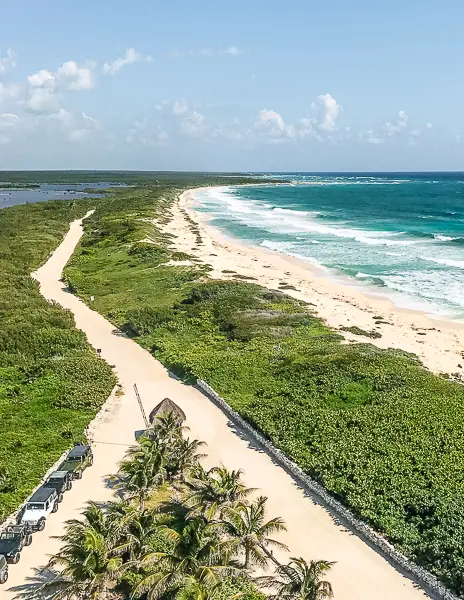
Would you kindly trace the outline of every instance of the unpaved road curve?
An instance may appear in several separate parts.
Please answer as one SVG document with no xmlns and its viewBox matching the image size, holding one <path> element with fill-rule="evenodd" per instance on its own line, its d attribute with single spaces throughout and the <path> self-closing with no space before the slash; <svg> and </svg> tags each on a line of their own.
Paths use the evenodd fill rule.
<svg viewBox="0 0 464 600">
<path fill-rule="evenodd" d="M 111 492 L 105 484 L 105 475 L 116 472 L 118 463 L 134 439 L 134 431 L 144 426 L 132 389 L 133 383 L 137 383 L 147 412 L 166 396 L 172 398 L 185 411 L 191 436 L 207 442 L 208 464 L 222 464 L 231 469 L 243 468 L 246 485 L 259 488 L 268 498 L 269 517 L 283 516 L 289 531 L 280 537 L 291 548 L 291 555 L 312 559 L 325 559 L 337 562 L 330 575 L 337 600 L 417 600 L 426 596 L 358 537 L 336 524 L 326 510 L 312 501 L 280 467 L 276 466 L 266 454 L 251 448 L 245 438 L 233 432 L 225 415 L 201 393 L 169 377 L 167 371 L 146 351 L 129 339 L 115 335 L 113 325 L 74 296 L 65 291 L 60 280 L 64 268 L 82 234 L 81 220 L 73 222 L 66 237 L 47 262 L 33 276 L 39 281 L 42 294 L 73 312 L 78 328 L 84 331 L 93 347 L 101 349 L 103 358 L 113 366 L 126 394 L 108 405 L 94 432 L 94 466 L 85 472 L 82 480 L 76 481 L 71 491 L 67 493 L 58 513 L 50 516 L 44 531 L 34 534 L 33 544 L 23 550 L 20 563 L 10 567 L 10 579 L 0 590 L 1 600 L 9 600 L 17 596 L 12 587 L 25 585 L 38 569 L 46 565 L 49 555 L 57 551 L 60 543 L 52 537 L 63 534 L 63 521 L 76 517 L 86 501 L 105 501 L 111 497 Z"/>
</svg>

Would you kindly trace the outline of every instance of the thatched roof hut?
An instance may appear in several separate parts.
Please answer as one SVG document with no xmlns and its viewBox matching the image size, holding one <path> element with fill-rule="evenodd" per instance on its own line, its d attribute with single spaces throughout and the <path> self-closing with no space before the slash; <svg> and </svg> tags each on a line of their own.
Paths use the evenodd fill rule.
<svg viewBox="0 0 464 600">
<path fill-rule="evenodd" d="M 169 398 L 165 398 L 150 412 L 149 417 L 150 424 L 153 424 L 156 418 L 160 417 L 162 415 L 171 414 L 179 420 L 179 424 L 186 420 L 186 416 L 182 409 Z"/>
</svg>

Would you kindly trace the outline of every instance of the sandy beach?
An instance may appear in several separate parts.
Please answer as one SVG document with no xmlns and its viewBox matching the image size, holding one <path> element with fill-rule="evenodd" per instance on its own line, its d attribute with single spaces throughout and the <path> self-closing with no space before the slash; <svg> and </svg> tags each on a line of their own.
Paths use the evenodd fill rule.
<svg viewBox="0 0 464 600">
<path fill-rule="evenodd" d="M 20 563 L 11 567 L 9 581 L 1 590 L 1 600 L 16 598 L 19 590 L 31 590 L 31 585 L 47 577 L 46 565 L 50 555 L 58 550 L 60 543 L 55 537 L 63 533 L 65 520 L 77 517 L 87 501 L 105 502 L 113 497 L 106 475 L 116 472 L 119 462 L 134 439 L 134 432 L 144 426 L 132 388 L 136 382 L 147 412 L 166 396 L 172 398 L 185 411 L 191 437 L 206 441 L 208 456 L 206 466 L 222 464 L 231 469 L 243 468 L 245 484 L 268 496 L 268 517 L 280 516 L 287 522 L 288 531 L 279 538 L 290 547 L 290 555 L 313 559 L 324 559 L 336 562 L 330 575 L 336 598 L 340 600 L 413 600 L 427 596 L 411 580 L 405 577 L 365 542 L 334 520 L 330 513 L 298 486 L 291 477 L 264 452 L 251 443 L 244 432 L 231 424 L 225 414 L 199 391 L 173 378 L 151 354 L 116 330 L 113 325 L 66 290 L 60 280 L 63 270 L 82 234 L 81 220 L 74 222 L 64 240 L 45 265 L 34 274 L 46 299 L 55 301 L 73 313 L 77 327 L 84 331 L 92 347 L 101 349 L 102 357 L 112 364 L 124 394 L 113 399 L 105 406 L 92 431 L 92 440 L 95 463 L 65 496 L 59 511 L 48 518 L 45 530 L 34 535 L 33 544 L 23 550 Z M 228 250 L 226 245 L 220 256 L 228 268 L 238 267 L 243 257 L 243 269 L 253 268 L 252 250 Z M 216 250 L 219 259 L 220 243 L 205 237 L 205 251 Z M 183 227 L 182 213 L 175 207 L 173 226 Z M 176 232 L 183 239 L 184 229 Z M 269 278 L 277 276 L 271 271 Z"/>
<path fill-rule="evenodd" d="M 385 296 L 376 296 L 358 286 L 343 285 L 330 279 L 324 271 L 316 269 L 308 262 L 258 247 L 249 246 L 227 237 L 208 223 L 206 214 L 195 211 L 195 190 L 189 190 L 181 195 L 178 202 L 172 206 L 172 219 L 164 230 L 174 236 L 173 244 L 177 250 L 188 253 L 200 261 L 212 266 L 211 278 L 233 279 L 237 274 L 271 289 L 281 289 L 292 296 L 310 303 L 315 312 L 330 326 L 336 328 L 356 326 L 366 331 L 376 331 L 382 336 L 375 339 L 340 331 L 348 342 L 369 342 L 381 348 L 398 348 L 417 355 L 426 367 L 435 372 L 451 374 L 457 378 L 464 376 L 464 323 L 434 318 L 418 311 L 399 308 Z M 196 243 L 196 235 L 186 216 L 196 222 L 203 244 Z"/>
</svg>

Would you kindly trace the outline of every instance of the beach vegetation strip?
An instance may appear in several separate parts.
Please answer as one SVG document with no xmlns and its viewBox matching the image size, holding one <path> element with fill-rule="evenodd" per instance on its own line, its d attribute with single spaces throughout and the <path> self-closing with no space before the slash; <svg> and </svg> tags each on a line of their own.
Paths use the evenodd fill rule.
<svg viewBox="0 0 464 600">
<path fill-rule="evenodd" d="M 94 296 L 93 307 L 157 357 L 173 372 L 192 384 L 198 377 L 207 382 L 236 410 L 332 494 L 414 560 L 438 576 L 447 585 L 461 595 L 464 591 L 464 500 L 463 477 L 464 451 L 464 388 L 427 371 L 415 357 L 400 350 L 382 350 L 368 343 L 343 343 L 342 335 L 326 326 L 305 303 L 245 281 L 209 280 L 208 270 L 200 265 L 175 267 L 169 259 L 174 250 L 172 238 L 162 232 L 155 222 L 165 222 L 177 189 L 133 188 L 98 203 L 96 212 L 87 220 L 85 235 L 65 273 L 70 285 L 85 301 Z M 152 252 L 141 250 L 140 241 L 149 238 L 154 244 Z"/>
<path fill-rule="evenodd" d="M 47 302 L 40 294 L 38 285 L 29 274 L 41 265 L 61 241 L 68 229 L 70 221 L 84 216 L 91 206 L 89 202 L 50 201 L 45 203 L 11 207 L 0 211 L 0 500 L 0 522 L 24 501 L 49 468 L 74 441 L 82 439 L 86 427 L 110 393 L 115 383 L 115 378 L 108 364 L 99 358 L 89 345 L 84 334 L 76 329 L 72 314 L 53 303 Z"/>
</svg>

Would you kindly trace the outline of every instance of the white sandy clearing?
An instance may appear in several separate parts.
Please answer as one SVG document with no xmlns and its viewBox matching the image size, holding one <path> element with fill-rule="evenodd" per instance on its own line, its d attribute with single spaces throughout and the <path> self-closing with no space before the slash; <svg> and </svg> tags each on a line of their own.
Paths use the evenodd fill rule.
<svg viewBox="0 0 464 600">
<path fill-rule="evenodd" d="M 464 323 L 449 320 L 430 318 L 425 313 L 399 308 L 385 296 L 375 296 L 363 292 L 360 286 L 341 285 L 327 278 L 327 273 L 314 267 L 310 263 L 259 247 L 249 246 L 224 236 L 218 229 L 208 224 L 206 215 L 195 211 L 195 190 L 189 190 L 181 195 L 179 201 L 171 208 L 172 220 L 166 225 L 158 225 L 173 236 L 172 244 L 175 249 L 189 254 L 194 258 L 212 266 L 211 278 L 234 279 L 235 273 L 248 277 L 250 281 L 272 289 L 279 289 L 280 283 L 293 286 L 296 290 L 282 289 L 287 294 L 310 303 L 314 311 L 332 327 L 357 326 L 364 330 L 379 332 L 382 337 L 377 339 L 341 332 L 348 341 L 367 342 L 382 348 L 398 348 L 418 355 L 426 367 L 436 372 L 452 374 L 458 378 L 464 377 Z M 192 231 L 192 224 L 186 219 L 186 215 L 197 224 L 198 231 Z M 197 233 L 201 236 L 202 244 L 197 243 Z M 380 320 L 385 322 L 376 324 Z"/>
<path fill-rule="evenodd" d="M 73 312 L 77 326 L 84 331 L 93 347 L 101 349 L 103 358 L 113 366 L 126 394 L 111 403 L 110 408 L 97 423 L 93 433 L 95 461 L 93 467 L 85 471 L 83 479 L 75 482 L 72 490 L 67 493 L 58 513 L 50 516 L 43 532 L 35 534 L 32 545 L 23 550 L 20 563 L 10 568 L 10 579 L 0 592 L 1 600 L 9 600 L 14 597 L 13 586 L 24 586 L 47 562 L 49 555 L 57 551 L 60 543 L 52 537 L 62 534 L 64 520 L 76 517 L 86 501 L 107 501 L 113 496 L 105 483 L 105 475 L 116 472 L 118 463 L 134 439 L 134 431 L 143 428 L 143 423 L 132 389 L 133 382 L 137 383 L 147 412 L 167 395 L 185 410 L 192 437 L 206 441 L 209 454 L 206 465 L 223 464 L 230 469 L 243 468 L 245 484 L 258 488 L 268 497 L 269 517 L 282 516 L 288 524 L 288 531 L 279 538 L 291 548 L 291 555 L 314 559 L 326 559 L 337 563 L 330 574 L 337 600 L 418 600 L 426 595 L 359 538 L 335 523 L 329 513 L 306 495 L 280 467 L 276 466 L 266 454 L 251 447 L 245 436 L 237 434 L 224 414 L 200 392 L 169 377 L 168 373 L 153 357 L 134 342 L 117 334 L 110 323 L 71 294 L 66 292 L 60 279 L 64 267 L 82 234 L 81 221 L 74 221 L 62 243 L 47 262 L 36 274 L 43 295 Z"/>
</svg>

